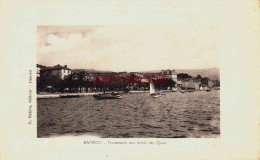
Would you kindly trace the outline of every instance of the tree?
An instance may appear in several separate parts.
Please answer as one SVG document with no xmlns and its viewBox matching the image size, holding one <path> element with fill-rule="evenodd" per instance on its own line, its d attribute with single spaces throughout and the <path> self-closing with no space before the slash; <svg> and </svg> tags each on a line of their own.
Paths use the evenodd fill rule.
<svg viewBox="0 0 260 160">
<path fill-rule="evenodd" d="M 77 72 L 79 73 L 75 73 L 76 85 L 78 89 L 79 87 L 80 92 L 82 92 L 82 88 L 85 87 L 86 83 L 86 74 L 83 72 Z"/>
<path fill-rule="evenodd" d="M 54 86 L 58 84 L 60 82 L 60 78 L 56 75 L 52 75 L 52 74 L 48 72 L 44 72 L 46 73 L 41 74 L 40 78 L 39 85 L 40 90 L 44 91 L 45 90 L 49 87 L 54 88 Z"/>
<path fill-rule="evenodd" d="M 169 86 L 172 90 L 173 86 L 174 88 L 176 83 L 175 81 L 172 81 L 174 80 L 170 78 L 168 81 L 167 86 L 168 87 Z"/>
<path fill-rule="evenodd" d="M 197 75 L 196 79 L 201 79 L 202 78 L 201 75 Z"/>
<path fill-rule="evenodd" d="M 191 76 L 185 73 L 179 73 L 181 74 L 177 74 L 177 79 L 187 79 L 191 78 Z"/>
<path fill-rule="evenodd" d="M 76 82 L 77 78 L 75 73 L 73 73 L 69 75 L 64 78 L 65 87 L 68 88 L 69 88 L 69 92 L 71 92 L 77 88 L 77 83 Z"/>
</svg>

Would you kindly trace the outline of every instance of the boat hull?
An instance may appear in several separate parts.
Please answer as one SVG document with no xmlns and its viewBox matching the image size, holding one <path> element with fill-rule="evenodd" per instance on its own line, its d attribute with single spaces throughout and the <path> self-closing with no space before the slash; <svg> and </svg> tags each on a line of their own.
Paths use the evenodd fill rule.
<svg viewBox="0 0 260 160">
<path fill-rule="evenodd" d="M 93 95 L 94 98 L 99 99 L 119 99 L 123 98 L 119 95 L 103 94 L 98 94 L 100 95 Z"/>
<path fill-rule="evenodd" d="M 161 95 L 159 94 L 150 94 L 151 97 L 156 98 L 161 97 Z"/>
</svg>

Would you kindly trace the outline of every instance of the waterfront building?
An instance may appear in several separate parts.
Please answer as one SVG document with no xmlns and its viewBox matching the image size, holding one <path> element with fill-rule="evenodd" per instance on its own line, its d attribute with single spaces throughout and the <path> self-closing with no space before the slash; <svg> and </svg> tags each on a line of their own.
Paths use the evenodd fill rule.
<svg viewBox="0 0 260 160">
<path fill-rule="evenodd" d="M 196 81 L 191 80 L 187 81 L 181 81 L 181 84 L 183 85 L 179 86 L 179 87 L 183 89 L 184 89 L 199 90 L 200 88 L 200 83 Z M 180 81 L 178 81 L 179 83 L 180 85 Z"/>
<path fill-rule="evenodd" d="M 72 73 L 71 71 L 72 70 L 68 68 L 67 65 L 63 66 L 62 66 L 58 64 L 58 65 L 51 67 L 47 67 L 43 69 L 40 70 L 40 73 L 41 75 L 48 74 L 56 76 L 60 79 L 64 79 L 64 78 Z"/>
<path fill-rule="evenodd" d="M 37 70 L 36 71 L 37 78 L 41 77 L 40 76 L 40 70 L 44 69 L 45 68 L 47 67 L 42 65 L 37 64 L 36 67 Z"/>
<path fill-rule="evenodd" d="M 213 87 L 214 83 L 213 85 L 212 79 L 211 81 L 210 79 L 206 77 L 207 78 L 202 78 L 201 80 L 201 84 L 210 88 Z"/>
<path fill-rule="evenodd" d="M 177 82 L 177 86 L 180 90 L 181 89 L 183 84 L 182 81 L 178 80 Z"/>
<path fill-rule="evenodd" d="M 37 77 L 40 77 L 40 71 L 41 69 L 38 65 L 37 63 L 37 72 L 36 70 Z"/>
<path fill-rule="evenodd" d="M 177 72 L 174 70 L 166 69 L 168 70 L 162 70 L 161 73 L 163 76 L 167 76 L 174 81 L 177 82 Z"/>
</svg>

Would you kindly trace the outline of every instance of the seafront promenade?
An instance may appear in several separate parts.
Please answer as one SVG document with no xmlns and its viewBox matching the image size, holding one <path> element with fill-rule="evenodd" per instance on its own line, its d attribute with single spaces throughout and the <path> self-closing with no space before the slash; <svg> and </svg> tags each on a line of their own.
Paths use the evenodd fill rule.
<svg viewBox="0 0 260 160">
<path fill-rule="evenodd" d="M 91 96 L 99 94 L 101 94 L 104 92 L 85 92 L 83 93 L 45 93 L 37 94 L 37 99 L 55 98 L 60 98 L 60 97 L 65 95 L 67 96 L 71 96 L 76 95 L 80 97 L 85 96 Z M 149 89 L 148 91 L 130 91 L 127 93 L 122 91 L 118 93 L 122 94 L 130 94 L 145 93 L 150 93 Z M 175 92 L 172 90 L 162 90 L 159 92 Z M 109 92 L 105 92 L 108 93 L 112 93 L 110 90 Z M 176 92 L 181 92 L 181 90 L 179 90 Z"/>
<path fill-rule="evenodd" d="M 89 93 L 61 93 L 47 94 L 37 94 L 37 99 L 52 98 L 60 98 L 60 96 L 65 95 L 73 95 L 86 96 L 90 96 L 101 93 L 102 92 L 93 92 Z"/>
<path fill-rule="evenodd" d="M 92 96 L 97 94 L 101 94 L 104 92 L 86 92 L 82 93 L 52 93 L 54 94 L 47 93 L 41 94 L 37 94 L 37 99 L 53 98 L 60 98 L 60 96 L 65 95 L 79 95 L 80 97 L 83 96 Z M 130 95 L 132 93 L 149 93 L 149 91 L 129 91 Z M 113 93 L 111 92 L 105 92 L 108 93 Z"/>
<path fill-rule="evenodd" d="M 41 94 L 37 94 L 37 99 L 53 98 L 60 98 L 60 96 L 65 95 L 70 95 L 74 96 L 72 95 L 87 96 L 92 96 L 94 95 L 104 93 L 102 92 L 86 92 L 88 93 L 84 92 L 86 93 L 52 93 L 54 94 L 47 93 Z M 148 93 L 151 91 L 129 91 L 129 94 L 142 93 Z M 172 90 L 163 90 L 163 92 L 172 92 Z M 111 91 L 109 92 L 105 92 L 108 93 L 112 93 Z"/>
</svg>

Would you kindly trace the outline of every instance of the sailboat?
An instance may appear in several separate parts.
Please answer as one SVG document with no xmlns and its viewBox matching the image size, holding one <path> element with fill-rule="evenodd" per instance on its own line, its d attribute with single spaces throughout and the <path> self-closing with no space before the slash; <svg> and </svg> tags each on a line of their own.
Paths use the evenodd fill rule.
<svg viewBox="0 0 260 160">
<path fill-rule="evenodd" d="M 150 84 L 150 96 L 154 97 L 155 98 L 162 96 L 161 95 L 157 93 L 156 92 L 154 83 L 151 81 Z"/>
</svg>

